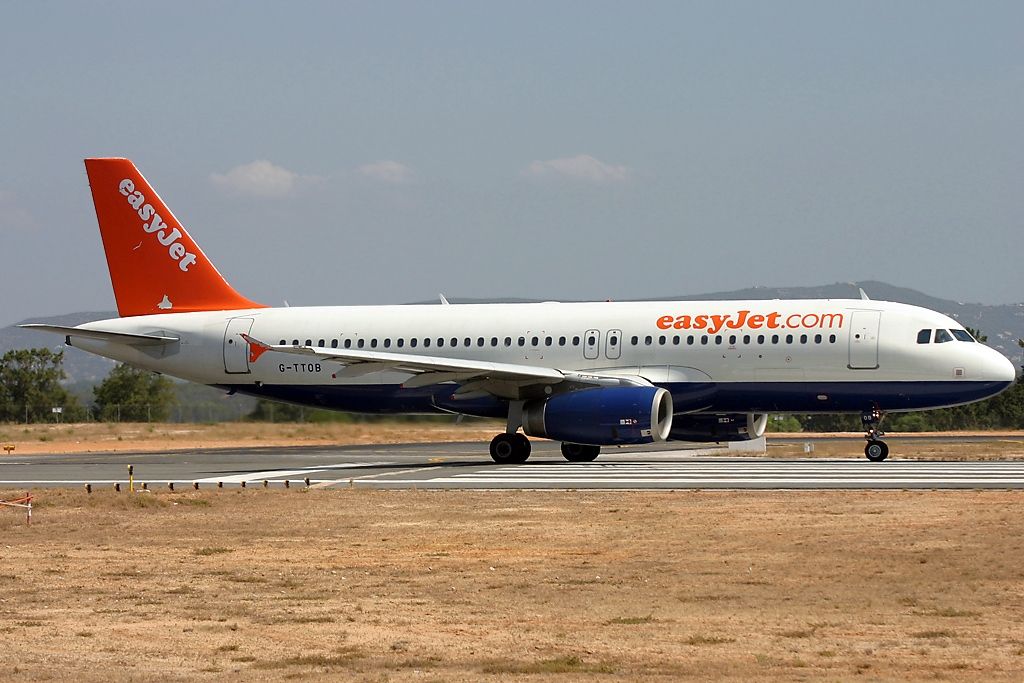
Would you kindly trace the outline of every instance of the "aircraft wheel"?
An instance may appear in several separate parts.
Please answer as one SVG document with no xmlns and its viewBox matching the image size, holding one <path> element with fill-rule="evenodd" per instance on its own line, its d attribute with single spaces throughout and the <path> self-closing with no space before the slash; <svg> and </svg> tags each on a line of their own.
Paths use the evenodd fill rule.
<svg viewBox="0 0 1024 683">
<path fill-rule="evenodd" d="M 530 455 L 531 447 L 529 440 L 523 435 L 517 433 L 513 434 L 502 433 L 495 436 L 490 443 L 490 455 L 495 462 L 500 464 L 521 463 L 526 461 Z"/>
<path fill-rule="evenodd" d="M 881 462 L 885 460 L 889 453 L 889 448 L 885 442 L 878 440 L 869 440 L 865 448 L 865 454 L 868 459 L 873 462 Z"/>
<path fill-rule="evenodd" d="M 600 446 L 596 446 L 568 443 L 561 443 L 561 450 L 563 457 L 570 462 L 590 462 L 596 459 L 600 452 Z"/>
</svg>

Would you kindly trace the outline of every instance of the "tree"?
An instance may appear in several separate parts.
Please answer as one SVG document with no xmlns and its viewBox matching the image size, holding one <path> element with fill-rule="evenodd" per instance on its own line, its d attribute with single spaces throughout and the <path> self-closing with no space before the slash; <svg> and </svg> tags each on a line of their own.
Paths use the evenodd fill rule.
<svg viewBox="0 0 1024 683">
<path fill-rule="evenodd" d="M 107 421 L 163 421 L 168 418 L 175 399 L 172 382 L 163 376 L 123 364 L 118 364 L 104 380 L 94 388 L 94 400 L 100 419 Z"/>
<path fill-rule="evenodd" d="M 50 421 L 54 419 L 53 407 L 62 408 L 62 418 L 70 421 L 82 419 L 84 412 L 79 402 L 59 383 L 66 377 L 62 367 L 63 353 L 41 348 L 12 350 L 4 354 L 0 360 L 0 421 Z"/>
</svg>

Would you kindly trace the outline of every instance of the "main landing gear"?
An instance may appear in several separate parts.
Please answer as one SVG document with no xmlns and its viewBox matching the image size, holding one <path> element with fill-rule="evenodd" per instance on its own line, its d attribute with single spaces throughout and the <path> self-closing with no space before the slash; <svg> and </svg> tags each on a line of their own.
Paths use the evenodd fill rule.
<svg viewBox="0 0 1024 683">
<path fill-rule="evenodd" d="M 570 462 L 590 462 L 596 459 L 600 452 L 600 446 L 587 445 L 568 443 L 562 443 L 561 448 L 561 452 L 564 458 Z"/>
<path fill-rule="evenodd" d="M 531 443 L 525 435 L 517 433 L 502 433 L 495 436 L 490 443 L 490 455 L 496 463 L 504 464 L 521 463 L 526 462 L 531 452 Z"/>
<path fill-rule="evenodd" d="M 862 424 L 865 427 L 867 443 L 864 450 L 866 457 L 873 462 L 882 462 L 888 457 L 889 451 L 888 445 L 880 439 L 884 436 L 884 432 L 880 427 L 881 423 L 884 418 L 884 414 L 876 407 L 869 412 L 861 414 Z"/>
</svg>

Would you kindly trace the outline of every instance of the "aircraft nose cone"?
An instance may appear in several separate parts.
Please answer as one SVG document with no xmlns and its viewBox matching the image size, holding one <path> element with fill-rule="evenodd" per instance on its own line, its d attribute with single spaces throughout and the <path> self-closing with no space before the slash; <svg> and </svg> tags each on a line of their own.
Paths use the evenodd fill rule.
<svg viewBox="0 0 1024 683">
<path fill-rule="evenodd" d="M 987 364 L 988 373 L 993 380 L 1002 382 L 1011 383 L 1015 381 L 1017 377 L 1017 367 L 1002 354 L 997 351 L 990 349 L 991 353 L 991 358 Z"/>
</svg>

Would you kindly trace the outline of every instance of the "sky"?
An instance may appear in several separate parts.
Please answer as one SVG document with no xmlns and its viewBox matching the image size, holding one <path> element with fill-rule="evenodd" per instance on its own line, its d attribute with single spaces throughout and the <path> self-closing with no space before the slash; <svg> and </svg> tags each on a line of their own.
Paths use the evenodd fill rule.
<svg viewBox="0 0 1024 683">
<path fill-rule="evenodd" d="M 131 157 L 230 283 L 246 296 L 270 305 L 379 304 L 429 300 L 437 296 L 605 300 L 693 294 L 758 286 L 799 286 L 874 279 L 954 300 L 998 304 L 1024 301 L 1024 2 L 506 2 L 40 2 L 0 2 L 0 325 L 36 316 L 115 308 L 82 161 L 87 156 Z"/>
</svg>

